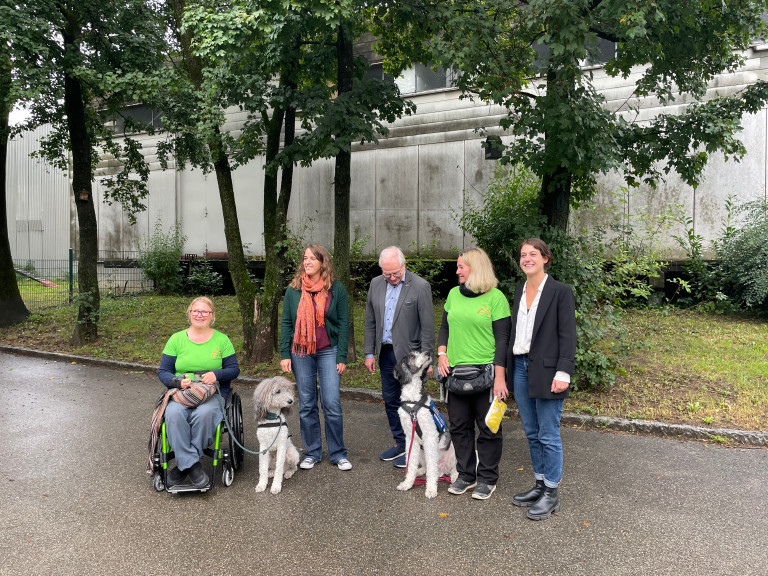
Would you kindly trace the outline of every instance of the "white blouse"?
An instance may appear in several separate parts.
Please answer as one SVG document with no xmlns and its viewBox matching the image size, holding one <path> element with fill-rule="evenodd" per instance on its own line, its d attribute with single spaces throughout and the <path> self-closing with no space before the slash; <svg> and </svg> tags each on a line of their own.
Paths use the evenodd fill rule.
<svg viewBox="0 0 768 576">
<path fill-rule="evenodd" d="M 546 274 L 538 288 L 537 294 L 529 310 L 526 305 L 526 292 L 527 282 L 524 284 L 517 315 L 515 335 L 515 339 L 513 347 L 513 355 L 529 354 L 530 349 L 535 318 L 543 288 L 548 278 Z M 571 375 L 563 371 L 557 371 L 553 379 L 565 382 L 570 383 Z"/>
</svg>

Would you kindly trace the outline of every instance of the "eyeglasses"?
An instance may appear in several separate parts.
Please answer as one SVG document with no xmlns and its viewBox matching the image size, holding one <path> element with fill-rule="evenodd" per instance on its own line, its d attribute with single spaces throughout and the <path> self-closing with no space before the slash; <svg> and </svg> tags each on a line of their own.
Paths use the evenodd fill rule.
<svg viewBox="0 0 768 576">
<path fill-rule="evenodd" d="M 213 312 L 204 310 L 191 310 L 190 312 L 192 315 L 206 317 L 213 314 Z"/>
<path fill-rule="evenodd" d="M 391 273 L 383 273 L 383 275 L 386 279 L 397 278 L 401 277 L 403 275 L 404 271 L 401 267 L 401 270 L 397 272 Z"/>
</svg>

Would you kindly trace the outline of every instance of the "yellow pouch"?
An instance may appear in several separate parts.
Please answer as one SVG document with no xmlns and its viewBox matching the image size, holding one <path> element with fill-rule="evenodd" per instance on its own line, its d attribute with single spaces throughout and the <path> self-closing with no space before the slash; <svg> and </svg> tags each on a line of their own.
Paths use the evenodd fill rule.
<svg viewBox="0 0 768 576">
<path fill-rule="evenodd" d="M 506 410 L 507 404 L 502 400 L 495 396 L 494 399 L 485 418 L 485 423 L 495 435 L 498 431 L 504 414 Z"/>
</svg>

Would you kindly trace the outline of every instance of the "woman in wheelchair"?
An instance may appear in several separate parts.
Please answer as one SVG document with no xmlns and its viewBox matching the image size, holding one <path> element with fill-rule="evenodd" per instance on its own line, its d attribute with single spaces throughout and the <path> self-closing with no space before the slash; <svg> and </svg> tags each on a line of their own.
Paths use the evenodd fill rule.
<svg viewBox="0 0 768 576">
<path fill-rule="evenodd" d="M 215 320 L 215 310 L 213 302 L 208 297 L 198 297 L 191 302 L 187 310 L 189 328 L 173 334 L 167 342 L 163 351 L 158 376 L 162 383 L 169 388 L 188 389 L 198 382 L 213 384 L 218 380 L 220 394 L 215 394 L 194 408 L 188 408 L 175 401 L 168 402 L 165 412 L 165 420 L 168 439 L 175 453 L 176 466 L 168 472 L 167 481 L 169 486 L 182 483 L 187 477 L 194 488 L 203 488 L 208 485 L 209 479 L 200 461 L 204 451 L 212 442 L 218 425 L 224 417 L 224 401 L 229 393 L 231 381 L 237 377 L 240 371 L 233 345 L 226 335 L 212 328 Z"/>
</svg>

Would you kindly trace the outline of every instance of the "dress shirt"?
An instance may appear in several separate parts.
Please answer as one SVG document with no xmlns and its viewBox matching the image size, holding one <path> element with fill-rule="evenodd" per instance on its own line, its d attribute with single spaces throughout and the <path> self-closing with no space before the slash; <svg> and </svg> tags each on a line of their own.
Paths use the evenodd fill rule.
<svg viewBox="0 0 768 576">
<path fill-rule="evenodd" d="M 403 282 L 402 278 L 395 287 L 388 282 L 387 283 L 385 301 L 385 308 L 382 337 L 382 344 L 392 344 L 392 335 L 391 333 L 395 310 L 402 288 Z"/>
</svg>

